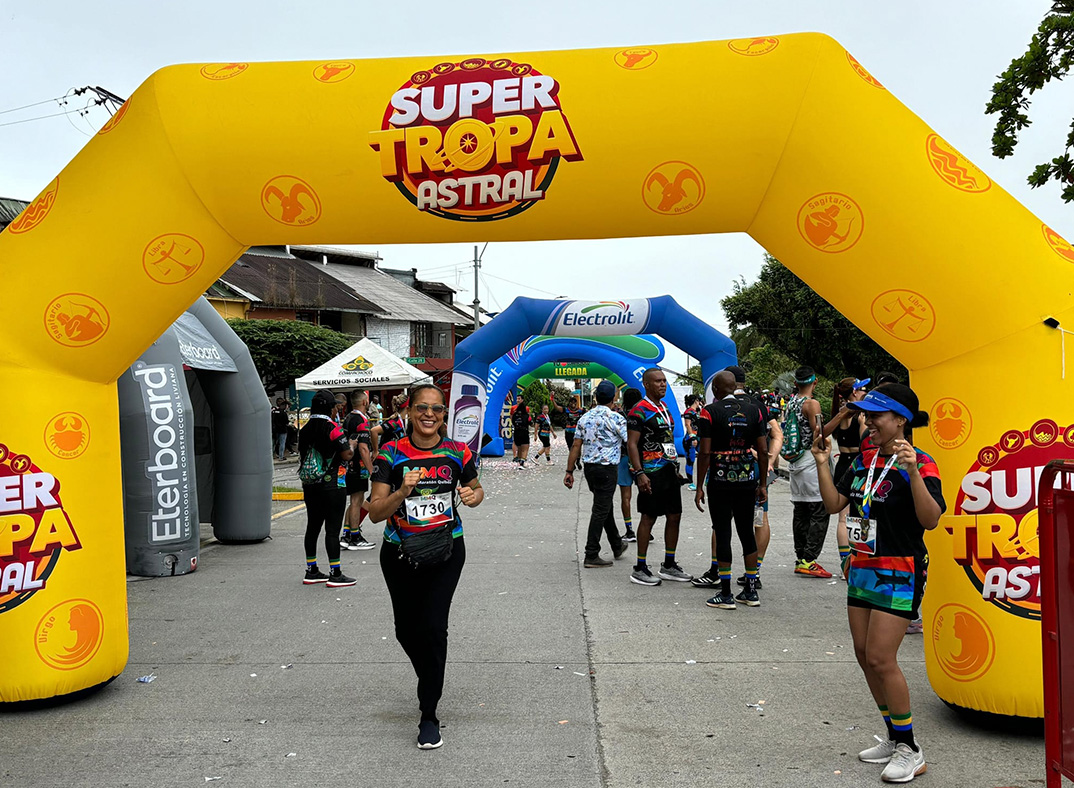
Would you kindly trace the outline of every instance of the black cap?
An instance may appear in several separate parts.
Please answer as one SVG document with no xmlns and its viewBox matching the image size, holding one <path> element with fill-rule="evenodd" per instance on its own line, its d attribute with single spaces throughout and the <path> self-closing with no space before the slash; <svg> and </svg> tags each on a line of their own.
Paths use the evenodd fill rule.
<svg viewBox="0 0 1074 788">
<path fill-rule="evenodd" d="M 331 391 L 325 390 L 318 390 L 313 396 L 311 406 L 317 407 L 317 406 L 330 408 L 335 406 L 336 403 L 335 396 Z"/>
<path fill-rule="evenodd" d="M 617 390 L 615 384 L 607 380 L 602 380 L 598 385 L 594 391 L 595 398 L 599 404 L 607 404 L 613 401 Z"/>
<path fill-rule="evenodd" d="M 746 379 L 746 375 L 743 369 L 737 365 L 733 365 L 725 368 L 724 370 L 733 374 L 736 382 L 745 383 Z"/>
</svg>

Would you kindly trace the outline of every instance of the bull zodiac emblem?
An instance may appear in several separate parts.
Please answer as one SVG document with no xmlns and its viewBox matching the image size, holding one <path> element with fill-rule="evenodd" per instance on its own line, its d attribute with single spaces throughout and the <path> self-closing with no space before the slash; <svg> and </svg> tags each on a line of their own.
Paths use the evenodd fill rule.
<svg viewBox="0 0 1074 788">
<path fill-rule="evenodd" d="M 660 201 L 656 209 L 661 212 L 668 212 L 688 196 L 684 186 L 687 181 L 693 181 L 696 185 L 699 197 L 703 186 L 699 177 L 692 169 L 685 167 L 680 170 L 672 181 L 659 172 L 655 172 L 650 175 L 646 183 L 646 193 L 650 192 L 654 184 L 658 185 L 662 190 Z"/>
</svg>

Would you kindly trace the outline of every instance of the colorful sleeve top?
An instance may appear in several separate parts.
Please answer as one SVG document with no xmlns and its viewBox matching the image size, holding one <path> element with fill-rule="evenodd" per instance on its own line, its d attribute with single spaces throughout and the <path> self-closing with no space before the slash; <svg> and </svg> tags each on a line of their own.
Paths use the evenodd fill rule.
<svg viewBox="0 0 1074 788">
<path fill-rule="evenodd" d="M 397 545 L 410 535 L 450 523 L 454 523 L 452 534 L 455 539 L 463 535 L 462 523 L 457 510 L 458 502 L 455 493 L 459 486 L 468 484 L 478 476 L 472 452 L 465 443 L 444 439 L 432 448 L 424 449 L 414 446 L 407 437 L 383 445 L 374 463 L 373 482 L 388 484 L 392 492 L 401 488 L 405 474 L 412 469 L 421 470 L 421 480 L 396 511 L 388 517 L 383 538 Z"/>
</svg>

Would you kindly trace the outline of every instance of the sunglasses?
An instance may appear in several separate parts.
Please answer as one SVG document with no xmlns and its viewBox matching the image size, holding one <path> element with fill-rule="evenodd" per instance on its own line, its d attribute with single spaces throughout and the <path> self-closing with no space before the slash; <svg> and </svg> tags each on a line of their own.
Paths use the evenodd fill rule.
<svg viewBox="0 0 1074 788">
<path fill-rule="evenodd" d="M 417 403 L 413 407 L 417 412 L 423 414 L 430 411 L 436 415 L 443 415 L 447 409 L 446 405 L 440 404 Z"/>
</svg>

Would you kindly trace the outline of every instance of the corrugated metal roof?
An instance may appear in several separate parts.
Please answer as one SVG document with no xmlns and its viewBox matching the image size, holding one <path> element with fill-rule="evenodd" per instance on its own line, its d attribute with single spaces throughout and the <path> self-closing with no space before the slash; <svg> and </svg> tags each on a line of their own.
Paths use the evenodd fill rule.
<svg viewBox="0 0 1074 788">
<path fill-rule="evenodd" d="M 28 206 L 27 202 L 17 199 L 0 197 L 0 230 L 4 229 L 9 224 Z"/>
<path fill-rule="evenodd" d="M 402 283 L 392 276 L 370 267 L 329 262 L 328 264 L 305 262 L 307 266 L 325 271 L 382 307 L 390 319 L 465 325 L 467 321 L 461 318 L 459 313 L 438 301 Z"/>
<path fill-rule="evenodd" d="M 389 307 L 380 305 L 360 295 L 348 284 L 316 266 L 295 258 L 254 254 L 248 252 L 240 257 L 220 279 L 225 284 L 253 295 L 264 305 L 298 309 L 356 312 L 388 317 Z"/>
</svg>

